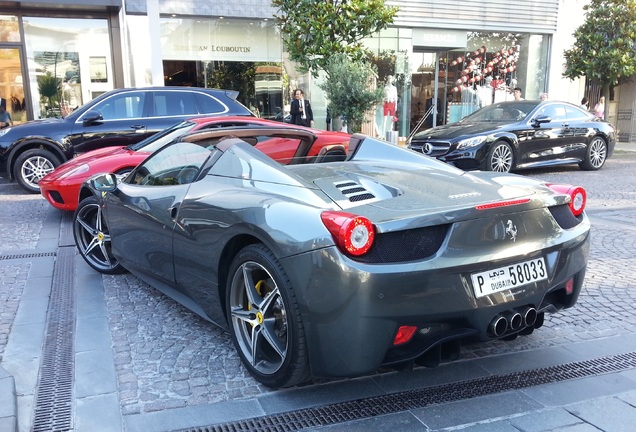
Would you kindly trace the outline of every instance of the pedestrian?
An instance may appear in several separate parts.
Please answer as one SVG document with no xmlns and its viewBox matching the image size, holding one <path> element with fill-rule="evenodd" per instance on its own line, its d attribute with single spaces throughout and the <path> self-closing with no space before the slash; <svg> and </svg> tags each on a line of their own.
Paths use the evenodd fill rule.
<svg viewBox="0 0 636 432">
<path fill-rule="evenodd" d="M 598 103 L 594 106 L 593 112 L 595 116 L 601 119 L 604 119 L 605 113 L 605 97 L 601 96 Z"/>
<path fill-rule="evenodd" d="M 13 126 L 13 121 L 10 114 L 4 107 L 0 105 L 0 129 L 5 128 L 9 126 Z"/>
<path fill-rule="evenodd" d="M 311 107 L 310 101 L 304 98 L 304 92 L 297 88 L 294 92 L 294 98 L 291 103 L 290 111 L 292 124 L 310 127 L 313 127 L 314 124 L 313 111 Z"/>
<path fill-rule="evenodd" d="M 581 100 L 580 108 L 587 110 L 585 111 L 589 111 L 589 102 L 587 97 L 583 97 Z"/>
<path fill-rule="evenodd" d="M 524 100 L 521 96 L 522 95 L 522 91 L 520 87 L 515 87 L 513 91 L 514 99 L 515 101 L 519 101 Z"/>
</svg>

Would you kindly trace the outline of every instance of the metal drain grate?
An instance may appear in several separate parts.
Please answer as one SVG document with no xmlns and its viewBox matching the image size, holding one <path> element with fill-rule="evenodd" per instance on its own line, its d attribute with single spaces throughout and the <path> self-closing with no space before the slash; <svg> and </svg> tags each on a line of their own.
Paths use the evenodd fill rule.
<svg viewBox="0 0 636 432">
<path fill-rule="evenodd" d="M 551 383 L 615 372 L 636 368 L 636 352 L 623 354 L 514 373 L 492 376 L 387 395 L 306 409 L 211 426 L 183 429 L 189 432 L 277 432 L 298 431 L 306 428 L 327 426 L 349 421 L 425 407 L 431 405 L 445 403 Z"/>
<path fill-rule="evenodd" d="M 0 260 L 8 260 L 19 259 L 34 258 L 47 257 L 56 256 L 56 252 L 47 252 L 45 253 L 29 253 L 9 255 L 0 255 Z"/>
<path fill-rule="evenodd" d="M 59 249 L 58 258 L 55 263 L 46 326 L 46 331 L 35 399 L 33 432 L 51 432 L 72 430 L 73 400 L 75 312 L 74 283 L 73 261 L 75 253 L 75 248 L 65 247 Z"/>
<path fill-rule="evenodd" d="M 73 233 L 73 222 L 74 212 L 65 212 L 62 216 L 60 225 L 59 242 L 59 247 L 70 246 L 75 246 L 75 243 Z"/>
</svg>

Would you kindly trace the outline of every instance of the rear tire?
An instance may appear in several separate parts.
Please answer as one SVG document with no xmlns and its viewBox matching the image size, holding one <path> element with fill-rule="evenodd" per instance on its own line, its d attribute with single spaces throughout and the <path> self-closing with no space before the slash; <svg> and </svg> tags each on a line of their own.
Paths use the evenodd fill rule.
<svg viewBox="0 0 636 432">
<path fill-rule="evenodd" d="M 37 149 L 31 149 L 23 152 L 17 157 L 14 168 L 14 177 L 20 186 L 27 191 L 31 193 L 39 193 L 40 189 L 38 185 L 39 180 L 52 171 L 61 164 L 60 160 L 49 150 Z"/>
<path fill-rule="evenodd" d="M 256 380 L 269 387 L 276 388 L 296 385 L 308 379 L 309 375 L 308 351 L 298 305 L 289 280 L 278 260 L 265 246 L 256 244 L 245 247 L 239 252 L 231 264 L 226 294 L 226 306 L 231 336 L 238 353 L 245 367 Z"/>
<path fill-rule="evenodd" d="M 602 137 L 594 137 L 587 149 L 584 161 L 579 164 L 579 167 L 584 170 L 599 170 L 604 164 L 607 158 L 608 149 L 606 141 Z"/>
</svg>

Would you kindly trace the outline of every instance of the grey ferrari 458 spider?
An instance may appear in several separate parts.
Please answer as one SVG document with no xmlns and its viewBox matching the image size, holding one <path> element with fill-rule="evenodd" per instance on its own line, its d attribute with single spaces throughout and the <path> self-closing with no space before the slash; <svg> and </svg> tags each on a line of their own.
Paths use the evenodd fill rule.
<svg viewBox="0 0 636 432">
<path fill-rule="evenodd" d="M 74 218 L 74 236 L 80 253 L 92 268 L 107 274 L 127 270 L 214 323 L 228 329 L 245 367 L 259 381 L 269 387 L 292 386 L 313 377 L 349 377 L 367 374 L 384 367 L 418 364 L 433 366 L 443 359 L 457 357 L 461 343 L 526 336 L 542 325 L 545 314 L 574 306 L 583 283 L 588 256 L 590 224 L 584 212 L 586 191 L 578 186 L 549 184 L 517 175 L 479 171 L 468 173 L 413 151 L 356 133 L 347 145 L 325 146 L 317 153 L 311 149 L 316 137 L 310 130 L 269 128 L 198 131 L 156 151 L 125 178 L 110 174 L 96 175 L 84 183 Z M 278 147 L 288 148 L 294 142 L 295 151 L 277 152 Z"/>
</svg>

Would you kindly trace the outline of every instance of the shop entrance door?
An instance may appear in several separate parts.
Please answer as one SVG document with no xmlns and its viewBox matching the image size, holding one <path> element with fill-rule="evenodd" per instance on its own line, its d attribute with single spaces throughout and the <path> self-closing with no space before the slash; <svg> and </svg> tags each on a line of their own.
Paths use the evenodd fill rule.
<svg viewBox="0 0 636 432">
<path fill-rule="evenodd" d="M 23 81 L 21 49 L 14 47 L 9 47 L 0 43 L 0 104 L 9 114 L 14 124 L 24 123 L 27 119 L 24 87 Z"/>
<path fill-rule="evenodd" d="M 435 126 L 445 124 L 446 110 L 445 102 L 447 89 L 446 84 L 446 70 L 444 66 L 445 52 L 414 52 L 413 70 L 411 76 L 412 85 L 411 90 L 411 135 L 419 131 Z"/>
</svg>

